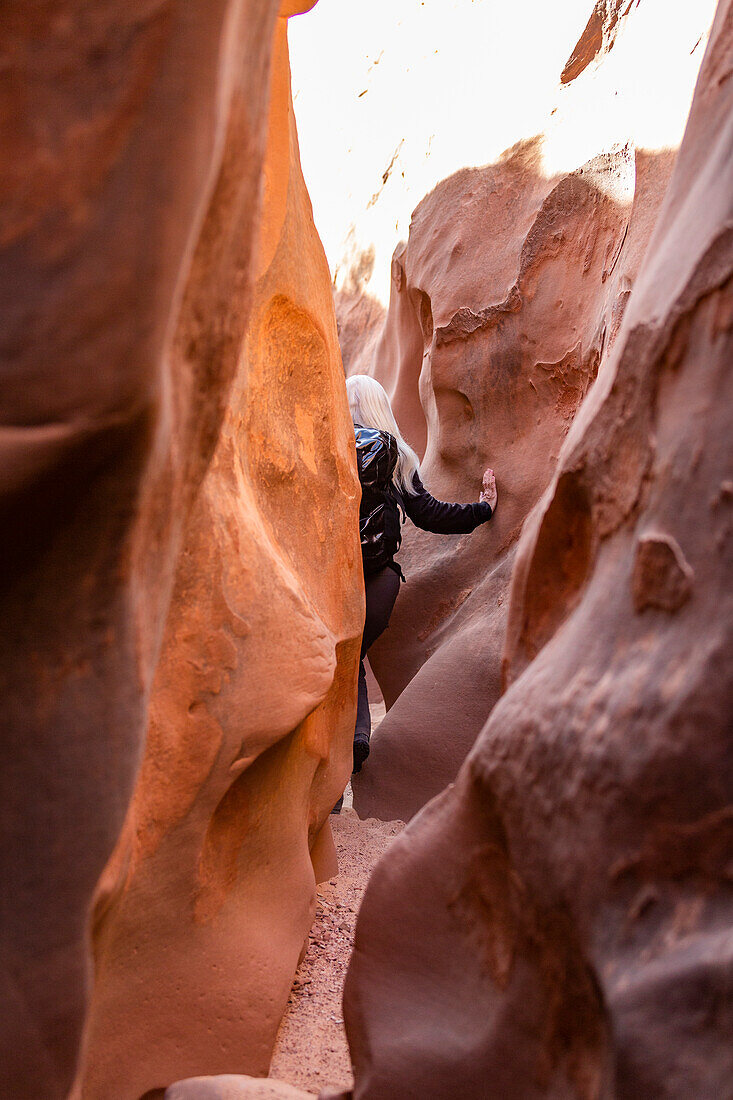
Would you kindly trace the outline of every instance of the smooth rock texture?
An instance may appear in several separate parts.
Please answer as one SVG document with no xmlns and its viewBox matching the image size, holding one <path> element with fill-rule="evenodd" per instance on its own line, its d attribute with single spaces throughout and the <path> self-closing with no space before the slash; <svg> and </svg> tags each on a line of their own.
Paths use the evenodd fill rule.
<svg viewBox="0 0 733 1100">
<path fill-rule="evenodd" d="M 723 0 L 704 60 L 684 142 L 610 359 L 570 428 L 548 489 L 523 528 L 513 575 L 504 665 L 507 688 L 455 783 L 408 826 L 374 873 L 361 910 L 345 993 L 345 1018 L 355 1069 L 357 1100 L 389 1096 L 555 1098 L 714 1100 L 729 1093 L 733 1070 L 731 976 L 733 972 L 733 758 L 729 747 L 733 693 L 733 455 L 730 444 L 733 335 L 733 3 Z M 681 572 L 690 582 L 685 602 L 656 598 Z M 655 597 L 640 606 L 637 593 Z"/>
<path fill-rule="evenodd" d="M 362 292 L 357 287 L 349 290 L 335 290 L 334 295 L 337 317 L 338 334 L 344 369 L 347 376 L 358 373 L 370 373 L 376 344 L 380 337 L 384 326 L 386 311 L 377 300 Z"/>
<path fill-rule="evenodd" d="M 314 912 L 316 880 L 337 871 L 328 816 L 350 773 L 358 653 L 363 615 L 357 481 L 328 270 L 303 181 L 291 101 L 285 18 L 276 24 L 264 196 L 252 309 L 214 455 L 189 521 L 152 695 L 147 747 L 130 812 L 117 849 L 100 882 L 93 913 L 95 983 L 77 1095 L 81 1100 L 132 1100 L 184 1077 L 222 1072 L 266 1075 L 278 1026 Z"/>
<path fill-rule="evenodd" d="M 453 780 L 501 692 L 501 660 L 511 571 L 522 524 L 546 487 L 572 419 L 613 343 L 671 171 L 673 154 L 636 153 L 624 148 L 599 156 L 569 176 L 547 179 L 541 172 L 541 140 L 521 144 L 494 167 L 462 172 L 440 185 L 415 211 L 409 242 L 394 253 L 392 301 L 372 369 L 390 392 L 397 419 L 409 440 L 428 439 L 422 467 L 424 483 L 442 499 L 476 500 L 484 467 L 496 470 L 500 506 L 491 522 L 467 537 L 437 536 L 406 525 L 399 559 L 407 577 L 387 631 L 370 650 L 370 661 L 390 710 L 374 737 L 368 766 L 353 780 L 355 807 L 361 816 L 406 820 Z"/>
<path fill-rule="evenodd" d="M 3 703 L 2 854 L 0 1094 L 20 1100 L 65 1098 L 74 1073 L 88 984 L 87 918 L 93 888 L 117 840 L 139 763 L 149 695 L 185 523 L 210 459 L 245 331 L 252 297 L 250 269 L 265 144 L 272 29 L 278 10 L 273 0 L 131 0 L 93 4 L 61 2 L 4 5 L 0 27 L 3 76 L 0 92 L 3 204 L 0 220 L 0 342 L 3 376 L 0 403 L 0 508 L 3 536 L 0 657 L 0 693 Z"/>
<path fill-rule="evenodd" d="M 169 1087 L 164 1094 L 165 1100 L 307 1100 L 316 1094 L 297 1089 L 281 1081 L 230 1075 L 194 1078 L 179 1082 Z"/>
</svg>

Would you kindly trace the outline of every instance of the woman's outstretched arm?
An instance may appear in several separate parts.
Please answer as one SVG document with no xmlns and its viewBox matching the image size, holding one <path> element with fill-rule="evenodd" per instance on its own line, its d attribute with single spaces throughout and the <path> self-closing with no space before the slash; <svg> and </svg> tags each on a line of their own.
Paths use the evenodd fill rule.
<svg viewBox="0 0 733 1100">
<path fill-rule="evenodd" d="M 413 484 L 417 490 L 417 495 L 403 494 L 403 502 L 406 513 L 415 525 L 425 530 L 435 533 L 461 534 L 471 532 L 478 526 L 491 518 L 493 511 L 488 492 L 487 474 L 494 475 L 488 470 L 484 476 L 484 487 L 479 502 L 464 504 L 443 502 L 432 496 L 424 487 L 417 473 L 413 476 Z M 496 489 L 493 485 L 494 507 L 496 502 Z"/>
</svg>

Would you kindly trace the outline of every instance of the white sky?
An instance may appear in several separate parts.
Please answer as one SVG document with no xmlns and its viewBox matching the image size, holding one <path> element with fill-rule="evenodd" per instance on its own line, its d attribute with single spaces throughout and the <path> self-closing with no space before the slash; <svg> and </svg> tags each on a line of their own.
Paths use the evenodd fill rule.
<svg viewBox="0 0 733 1100">
<path fill-rule="evenodd" d="M 377 263 L 368 288 L 385 302 L 389 283 L 389 263 L 394 246 L 407 234 L 412 209 L 437 182 L 463 166 L 487 164 L 520 138 L 548 130 L 548 170 L 575 166 L 613 143 L 633 137 L 639 145 L 654 148 L 678 144 L 705 42 L 689 54 L 712 20 L 716 0 L 643 0 L 631 14 L 621 39 L 601 67 L 594 65 L 567 89 L 559 89 L 559 75 L 590 15 L 594 0 L 384 0 L 321 0 L 311 13 L 290 20 L 290 37 L 293 86 L 304 173 L 332 272 L 343 271 L 347 254 L 374 245 Z M 385 186 L 381 178 L 396 153 L 395 165 Z"/>
</svg>

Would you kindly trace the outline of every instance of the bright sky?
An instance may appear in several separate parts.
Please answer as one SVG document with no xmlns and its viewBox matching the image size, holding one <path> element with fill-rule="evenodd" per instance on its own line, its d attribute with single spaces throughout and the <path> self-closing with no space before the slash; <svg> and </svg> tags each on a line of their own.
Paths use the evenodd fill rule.
<svg viewBox="0 0 733 1100">
<path fill-rule="evenodd" d="M 548 170 L 577 165 L 615 142 L 634 138 L 638 144 L 653 148 L 678 144 L 705 42 L 689 53 L 712 20 L 716 0 L 644 0 L 631 14 L 621 39 L 602 66 L 593 66 L 567 89 L 559 89 L 559 75 L 590 15 L 594 0 L 513 0 L 321 0 L 311 13 L 291 20 L 290 37 L 294 95 L 304 173 L 312 197 L 315 217 L 333 272 L 343 277 L 350 257 L 372 245 L 377 253 L 369 291 L 386 301 L 391 253 L 399 240 L 407 235 L 412 209 L 437 182 L 463 166 L 487 164 L 516 141 L 542 131 L 549 132 Z M 381 177 L 395 158 L 386 185 Z"/>
</svg>

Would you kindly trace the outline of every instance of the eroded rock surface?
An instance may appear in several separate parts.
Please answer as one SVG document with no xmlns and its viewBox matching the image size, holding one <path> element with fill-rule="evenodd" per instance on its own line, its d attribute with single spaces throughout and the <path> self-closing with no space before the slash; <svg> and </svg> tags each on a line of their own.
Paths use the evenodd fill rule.
<svg viewBox="0 0 733 1100">
<path fill-rule="evenodd" d="M 561 74 L 561 84 L 568 84 L 578 77 L 593 61 L 597 61 L 606 53 L 612 49 L 624 19 L 639 0 L 597 0 L 587 25 L 572 52 Z"/>
<path fill-rule="evenodd" d="M 729 748 L 733 700 L 733 517 L 730 412 L 733 401 L 733 4 L 721 3 L 674 173 L 609 362 L 570 428 L 548 489 L 521 535 L 512 584 L 505 663 L 508 686 L 455 783 L 408 826 L 375 872 L 362 906 L 344 999 L 359 1100 L 388 1096 L 540 1098 L 553 1097 L 716 1099 L 729 1091 L 733 1070 L 731 985 L 733 908 L 730 873 L 733 856 L 733 759 Z M 650 571 L 656 590 L 676 568 L 692 581 L 685 600 L 634 603 L 639 546 L 666 546 Z"/>
<path fill-rule="evenodd" d="M 328 271 L 301 172 L 291 101 L 285 18 L 276 25 L 263 208 L 252 309 L 215 452 L 189 520 L 152 696 L 146 755 L 123 834 L 99 886 L 93 921 L 95 983 L 78 1095 L 86 1100 L 130 1100 L 184 1077 L 225 1072 L 264 1075 L 314 909 L 316 879 L 337 871 L 327 816 L 349 777 L 358 652 L 363 614 L 357 521 L 358 491 Z"/>
<path fill-rule="evenodd" d="M 511 572 L 521 525 L 545 489 L 572 419 L 612 346 L 669 177 L 674 156 L 636 153 L 624 148 L 599 156 L 571 175 L 547 179 L 542 172 L 540 139 L 520 145 L 495 166 L 463 171 L 441 185 L 415 210 L 409 242 L 395 252 L 391 306 L 372 369 L 390 392 L 398 421 L 410 441 L 428 440 L 422 467 L 425 483 L 443 499 L 476 500 L 485 466 L 496 469 L 500 503 L 492 522 L 466 537 L 438 536 L 407 526 L 400 560 L 407 577 L 387 632 L 370 651 L 370 661 L 390 709 L 373 740 L 369 764 L 354 781 L 355 806 L 361 815 L 406 819 L 452 781 L 501 692 L 500 668 Z"/>
<path fill-rule="evenodd" d="M 118 838 L 139 761 L 149 695 L 183 530 L 211 456 L 244 336 L 251 300 L 250 269 L 266 130 L 272 27 L 278 11 L 274 0 L 199 0 L 86 4 L 4 5 L 0 30 L 3 60 L 0 119 L 4 197 L 0 233 L 0 340 L 3 368 L 0 444 L 0 506 L 4 537 L 1 593 L 0 692 L 3 702 L 2 837 L 2 1033 L 0 1052 L 0 1092 L 17 1100 L 65 1098 L 73 1075 L 85 1006 L 87 916 L 94 885 Z"/>
<path fill-rule="evenodd" d="M 421 455 L 427 488 L 446 499 L 475 500 L 486 464 L 496 470 L 500 502 L 496 519 L 465 539 L 425 534 L 406 525 L 401 561 L 408 577 L 387 630 L 369 657 L 390 711 L 354 789 L 359 814 L 406 819 L 451 781 L 500 694 L 500 649 L 506 622 L 508 584 L 520 527 L 546 487 L 572 415 L 611 351 L 669 179 L 713 11 L 702 4 L 679 10 L 672 26 L 662 1 L 598 0 L 583 35 L 581 22 L 572 26 L 556 69 L 559 86 L 544 95 L 549 109 L 537 137 L 523 138 L 485 168 L 465 168 L 442 181 L 415 209 L 408 238 L 392 256 L 389 310 L 382 329 L 365 263 L 340 263 L 336 304 L 346 372 L 375 374 L 388 390 L 405 436 Z M 369 222 L 356 219 L 348 233 L 355 257 L 379 256 L 380 240 L 368 244 Z M 480 5 L 456 4 L 455 25 L 478 29 Z M 363 105 L 389 76 L 375 61 L 364 85 Z M 411 61 L 411 89 L 435 79 Z M 464 127 L 477 129 L 471 112 L 455 118 L 455 131 L 465 141 Z M 407 177 L 409 134 L 400 148 L 397 177 Z M 482 137 L 476 133 L 470 157 L 481 158 Z M 363 106 L 365 125 L 378 108 Z M 331 209 L 318 212 L 328 228 Z M 669 72 L 675 72 L 674 88 L 665 86 Z M 658 26 L 668 31 L 661 48 Z M 653 95 L 641 90 L 651 79 Z"/>
<path fill-rule="evenodd" d="M 489 167 L 464 169 L 439 184 L 414 210 L 408 241 L 399 244 L 393 256 L 390 305 L 381 335 L 375 338 L 376 316 L 357 312 L 355 301 L 337 295 L 337 312 L 344 337 L 347 372 L 373 373 L 387 389 L 403 432 L 423 457 L 424 482 L 438 497 L 464 501 L 477 499 L 484 467 L 495 468 L 500 506 L 492 522 L 464 538 L 426 534 L 407 524 L 400 560 L 407 576 L 387 632 L 373 645 L 369 658 L 390 711 L 372 743 L 371 759 L 354 783 L 355 807 L 364 816 L 407 819 L 453 780 L 501 692 L 500 656 L 507 619 L 509 581 L 521 527 L 546 487 L 568 428 L 588 389 L 608 361 L 672 171 L 675 150 L 647 151 L 627 139 L 639 130 L 632 72 L 653 27 L 634 4 L 598 3 L 589 23 L 599 30 L 598 50 L 562 89 L 544 134 L 520 142 Z M 615 122 L 613 142 L 604 126 L 598 136 L 604 150 L 571 171 L 556 171 L 558 148 L 571 149 L 581 129 L 589 142 L 594 134 L 588 103 Z M 688 103 L 669 104 L 667 122 L 676 108 L 680 134 Z M 573 530 L 574 552 L 583 555 L 584 530 Z M 675 66 L 691 51 L 675 42 Z M 618 36 L 622 25 L 627 33 L 623 50 Z"/>
</svg>

